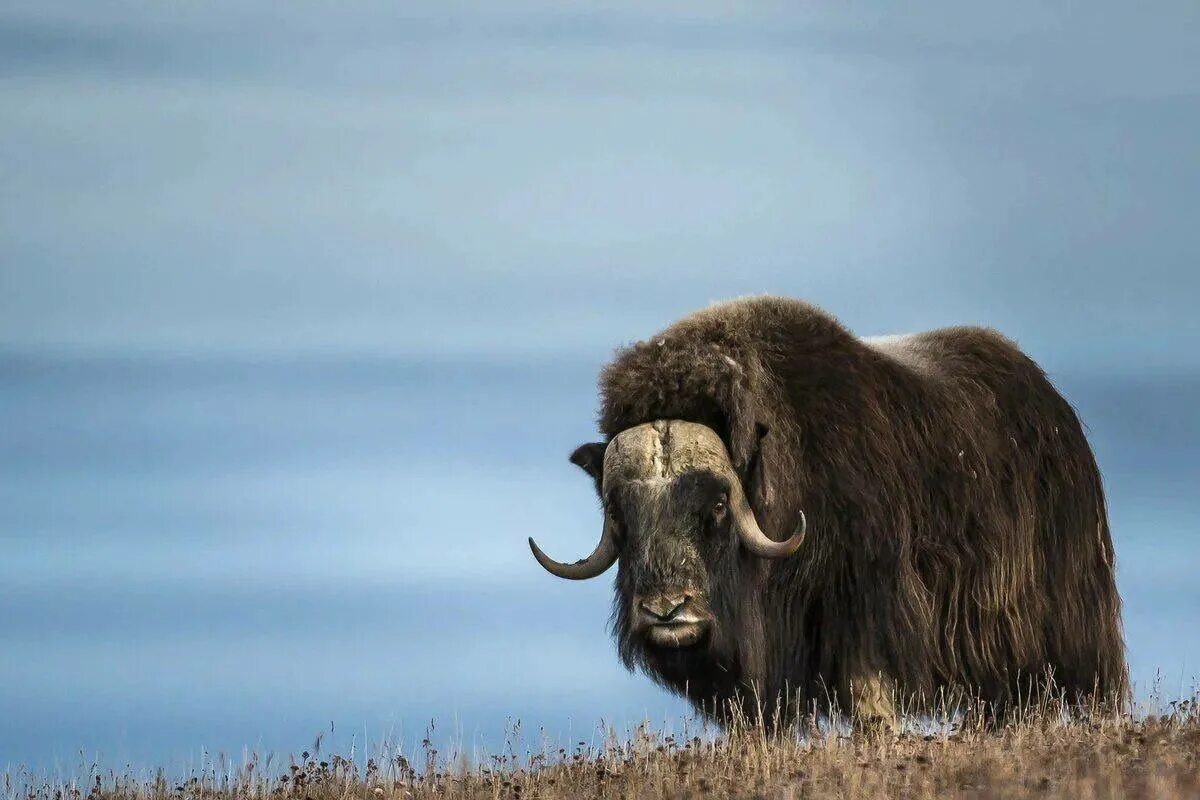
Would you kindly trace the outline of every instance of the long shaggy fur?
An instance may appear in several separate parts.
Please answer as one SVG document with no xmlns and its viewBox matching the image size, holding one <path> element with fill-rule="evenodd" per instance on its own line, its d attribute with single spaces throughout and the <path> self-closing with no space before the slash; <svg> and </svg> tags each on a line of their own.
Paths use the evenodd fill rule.
<svg viewBox="0 0 1200 800">
<path fill-rule="evenodd" d="M 1074 695 L 1124 702 L 1127 680 L 1113 552 L 1099 471 L 1076 414 L 1039 367 L 1010 341 L 989 328 L 957 327 L 880 340 L 858 339 L 831 316 L 803 302 L 764 296 L 715 305 L 685 318 L 651 339 L 621 350 L 600 376 L 600 428 L 607 439 L 634 425 L 668 417 L 706 423 L 722 436 L 764 531 L 781 539 L 794 529 L 802 509 L 808 518 L 809 535 L 796 556 L 776 562 L 744 556 L 733 567 L 713 574 L 710 601 L 728 627 L 713 638 L 722 652 L 649 654 L 626 630 L 620 610 L 614 617 L 622 656 L 707 710 L 709 701 L 751 691 L 766 702 L 782 694 L 802 706 L 836 700 L 848 709 L 873 677 L 892 695 L 919 707 L 947 688 L 969 690 L 1003 708 L 1050 670 L 1057 685 Z"/>
</svg>

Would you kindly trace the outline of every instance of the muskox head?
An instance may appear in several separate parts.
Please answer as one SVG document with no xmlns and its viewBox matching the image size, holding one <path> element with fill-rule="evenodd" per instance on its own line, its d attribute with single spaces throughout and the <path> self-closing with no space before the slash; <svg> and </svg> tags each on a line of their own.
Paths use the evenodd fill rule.
<svg viewBox="0 0 1200 800">
<path fill-rule="evenodd" d="M 530 539 L 529 544 L 537 561 L 552 574 L 567 579 L 592 579 L 619 561 L 614 624 L 626 663 L 642 661 L 662 674 L 663 664 L 686 651 L 735 650 L 746 574 L 763 558 L 781 558 L 793 554 L 803 541 L 804 525 L 786 541 L 775 541 L 763 533 L 722 440 L 710 427 L 686 421 L 664 420 L 628 428 L 608 442 L 581 446 L 570 459 L 594 477 L 604 508 L 604 524 L 598 546 L 588 558 L 569 565 L 552 560 Z"/>
</svg>

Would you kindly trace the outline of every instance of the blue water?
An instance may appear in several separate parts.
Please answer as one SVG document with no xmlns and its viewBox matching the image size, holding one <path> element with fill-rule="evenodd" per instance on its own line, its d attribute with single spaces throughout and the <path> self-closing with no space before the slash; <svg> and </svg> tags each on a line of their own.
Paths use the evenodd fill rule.
<svg viewBox="0 0 1200 800">
<path fill-rule="evenodd" d="M 611 588 L 607 580 L 571 584 L 553 579 L 531 562 L 524 539 L 532 533 L 559 558 L 581 555 L 594 543 L 599 518 L 589 481 L 565 461 L 567 452 L 593 435 L 595 359 L 427 362 L 381 359 L 210 359 L 6 356 L 0 363 L 0 769 L 22 764 L 41 770 L 73 770 L 83 759 L 115 767 L 184 766 L 207 753 L 295 752 L 323 731 L 334 746 L 420 738 L 431 717 L 450 739 L 495 747 L 511 720 L 564 739 L 591 738 L 601 718 L 619 726 L 643 718 L 664 719 L 685 711 L 677 700 L 619 666 L 605 631 Z M 1143 695 L 1157 679 L 1168 696 L 1192 687 L 1200 664 L 1200 525 L 1200 376 L 1063 376 L 1055 378 L 1086 419 L 1108 485 L 1133 675 Z"/>
</svg>

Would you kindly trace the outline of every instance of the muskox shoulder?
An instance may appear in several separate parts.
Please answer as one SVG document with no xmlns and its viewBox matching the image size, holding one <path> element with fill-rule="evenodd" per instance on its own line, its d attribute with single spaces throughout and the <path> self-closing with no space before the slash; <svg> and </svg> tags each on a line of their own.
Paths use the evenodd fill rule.
<svg viewBox="0 0 1200 800">
<path fill-rule="evenodd" d="M 930 348 L 922 334 L 895 334 L 863 338 L 862 342 L 886 360 L 920 375 L 932 377 L 938 373 L 939 365 L 939 354 L 936 348 Z"/>
<path fill-rule="evenodd" d="M 887 360 L 919 375 L 934 378 L 947 378 L 959 376 L 981 377 L 994 372 L 1010 373 L 1015 370 L 1036 369 L 1036 365 L 1024 355 L 1014 342 L 993 329 L 975 326 L 956 326 L 909 334 L 865 337 L 861 341 L 873 351 Z"/>
</svg>

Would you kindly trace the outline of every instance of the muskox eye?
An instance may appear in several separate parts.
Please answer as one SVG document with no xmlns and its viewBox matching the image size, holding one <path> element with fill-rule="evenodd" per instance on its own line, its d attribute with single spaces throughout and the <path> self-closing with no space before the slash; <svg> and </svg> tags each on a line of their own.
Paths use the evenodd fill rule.
<svg viewBox="0 0 1200 800">
<path fill-rule="evenodd" d="M 715 500 L 712 506 L 712 511 L 713 515 L 719 517 L 723 515 L 727 508 L 727 500 L 726 496 L 722 495 Z"/>
</svg>

